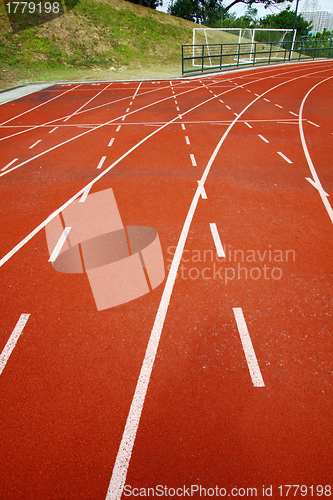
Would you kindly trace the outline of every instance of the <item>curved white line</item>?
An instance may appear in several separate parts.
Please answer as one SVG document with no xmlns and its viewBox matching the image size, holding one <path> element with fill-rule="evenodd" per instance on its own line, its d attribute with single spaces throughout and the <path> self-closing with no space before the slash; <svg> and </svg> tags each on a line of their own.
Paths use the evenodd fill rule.
<svg viewBox="0 0 333 500">
<path fill-rule="evenodd" d="M 333 211 L 331 206 L 327 198 L 327 194 L 323 188 L 319 178 L 312 161 L 307 145 L 305 138 L 302 119 L 304 106 L 307 98 L 312 91 L 317 87 L 323 83 L 333 78 L 333 75 L 319 82 L 310 89 L 305 96 L 301 104 L 299 114 L 299 128 L 300 136 L 304 153 L 310 170 L 313 177 L 313 182 L 309 179 L 311 183 L 318 191 L 325 207 L 327 211 L 332 223 L 333 223 Z"/>
</svg>

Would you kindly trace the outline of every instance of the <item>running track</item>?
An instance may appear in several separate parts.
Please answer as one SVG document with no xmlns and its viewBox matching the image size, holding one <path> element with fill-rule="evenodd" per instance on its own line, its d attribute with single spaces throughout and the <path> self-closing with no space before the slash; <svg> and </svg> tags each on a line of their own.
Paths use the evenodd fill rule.
<svg viewBox="0 0 333 500">
<path fill-rule="evenodd" d="M 203 77 L 163 81 L 59 84 L 0 106 L 1 261 L 0 376 L 0 498 L 6 500 L 94 500 L 143 497 L 170 498 L 187 496 L 187 487 L 192 494 L 217 498 L 223 495 L 249 498 L 255 495 L 263 499 L 263 489 L 272 486 L 272 498 L 313 498 L 330 496 L 332 481 L 332 355 L 333 216 L 329 195 L 333 196 L 332 158 L 333 62 L 324 61 L 255 69 Z M 167 269 L 171 269 L 163 283 L 149 294 L 117 307 L 97 312 L 85 275 L 61 274 L 51 268 L 44 227 L 67 204 L 85 193 L 88 187 L 90 193 L 112 187 L 124 224 L 150 226 L 158 230 Z M 169 488 L 159 497 L 157 485 Z M 284 485 L 304 485 L 289 491 Z"/>
</svg>

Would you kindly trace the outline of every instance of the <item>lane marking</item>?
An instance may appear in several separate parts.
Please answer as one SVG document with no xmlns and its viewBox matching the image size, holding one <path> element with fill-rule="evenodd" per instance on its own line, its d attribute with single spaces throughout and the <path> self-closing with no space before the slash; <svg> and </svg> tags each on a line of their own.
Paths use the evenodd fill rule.
<svg viewBox="0 0 333 500">
<path fill-rule="evenodd" d="M 188 145 L 190 145 L 190 141 L 188 136 L 185 136 L 185 140 Z"/>
<path fill-rule="evenodd" d="M 186 130 L 185 126 L 182 122 L 181 126 L 183 130 Z"/>
<path fill-rule="evenodd" d="M 103 92 L 111 85 L 112 85 L 112 82 L 110 83 L 95 95 L 91 98 L 84 104 L 71 114 L 72 115 L 67 116 L 65 120 L 62 121 L 66 122 L 75 115 L 77 114 L 85 107 L 96 98 Z"/>
<path fill-rule="evenodd" d="M 5 171 L 8 168 L 18 160 L 18 158 L 16 158 L 11 161 L 5 166 L 1 169 L 1 171 Z"/>
<path fill-rule="evenodd" d="M 291 111 L 289 111 L 289 113 L 297 117 L 298 117 L 298 114 L 295 113 Z"/>
<path fill-rule="evenodd" d="M 253 128 L 248 122 L 244 122 L 247 127 L 251 129 Z"/>
<path fill-rule="evenodd" d="M 31 314 L 21 314 L 19 319 L 14 329 L 3 350 L 0 356 L 0 375 L 1 375 L 6 365 L 11 354 L 14 349 L 19 338 L 22 333 L 25 326 Z"/>
<path fill-rule="evenodd" d="M 321 186 L 320 186 L 317 184 L 316 183 L 313 179 L 306 177 L 306 180 L 310 182 L 312 186 L 316 188 L 320 193 L 321 191 Z M 328 192 L 327 194 L 324 190 L 322 191 L 324 195 L 328 197 L 329 196 Z"/>
<path fill-rule="evenodd" d="M 234 114 L 237 118 L 238 114 L 235 112 L 234 113 Z"/>
<path fill-rule="evenodd" d="M 265 143 L 269 143 L 269 140 L 268 140 L 263 136 L 260 134 L 258 134 L 258 137 L 262 139 Z"/>
<path fill-rule="evenodd" d="M 60 127 L 57 126 L 55 127 L 47 133 L 51 134 L 52 133 Z"/>
<path fill-rule="evenodd" d="M 128 113 L 130 111 L 130 107 L 126 109 L 126 113 Z"/>
<path fill-rule="evenodd" d="M 277 152 L 284 160 L 290 164 L 294 163 L 293 162 L 281 152 L 277 151 Z"/>
<path fill-rule="evenodd" d="M 194 154 L 190 154 L 191 161 L 193 166 L 197 166 L 197 165 Z"/>
<path fill-rule="evenodd" d="M 319 82 L 311 88 L 305 96 L 301 104 L 299 112 L 299 128 L 300 136 L 304 153 L 310 170 L 314 181 L 310 183 L 318 190 L 318 191 L 328 214 L 332 223 L 333 223 L 333 211 L 331 206 L 327 198 L 327 194 L 324 190 L 321 183 L 313 163 L 307 146 L 304 133 L 302 115 L 303 117 L 303 111 L 306 100 L 311 92 L 318 86 L 323 83 L 333 78 L 332 76 Z"/>
<path fill-rule="evenodd" d="M 48 261 L 49 262 L 54 262 L 57 258 L 61 249 L 65 242 L 71 229 L 71 227 L 65 227 Z"/>
<path fill-rule="evenodd" d="M 122 121 L 124 121 L 126 117 L 126 115 L 123 115 L 121 118 Z"/>
<path fill-rule="evenodd" d="M 230 110 L 231 110 L 231 106 L 230 108 L 227 104 L 226 107 Z"/>
<path fill-rule="evenodd" d="M 216 224 L 214 223 L 210 223 L 209 225 L 212 234 L 218 257 L 226 257 L 220 238 L 217 228 Z"/>
<path fill-rule="evenodd" d="M 266 98 L 263 99 L 267 102 L 270 102 L 270 100 Z"/>
<path fill-rule="evenodd" d="M 319 128 L 320 126 L 317 124 L 309 120 L 306 121 L 314 126 Z"/>
<path fill-rule="evenodd" d="M 111 138 L 110 142 L 108 143 L 108 147 L 111 147 L 115 139 L 116 138 Z"/>
<path fill-rule="evenodd" d="M 204 186 L 201 181 L 197 180 L 199 181 L 197 181 L 200 188 L 200 194 L 202 199 L 208 199 L 206 193 Z"/>
<path fill-rule="evenodd" d="M 121 128 L 121 125 L 118 125 L 117 129 L 116 130 L 117 133 Z"/>
<path fill-rule="evenodd" d="M 40 140 L 38 140 L 33 144 L 30 146 L 29 145 L 29 149 L 30 149 L 34 148 L 37 144 L 41 142 L 41 138 Z"/>
<path fill-rule="evenodd" d="M 224 101 L 220 99 L 218 100 L 222 103 L 224 103 Z"/>
<path fill-rule="evenodd" d="M 103 156 L 99 162 L 99 165 L 98 163 L 97 169 L 101 169 L 101 168 L 105 161 L 106 157 L 107 156 Z"/>
<path fill-rule="evenodd" d="M 233 308 L 233 310 L 239 333 L 248 366 L 253 384 L 256 387 L 265 387 L 265 386 L 256 356 L 248 330 L 246 322 L 241 308 Z"/>
<path fill-rule="evenodd" d="M 276 107 L 283 109 L 283 107 L 278 104 L 275 104 Z"/>
<path fill-rule="evenodd" d="M 92 186 L 93 185 L 89 185 L 85 190 L 82 195 L 79 201 L 80 202 L 84 202 L 86 199 L 89 193 Z"/>
</svg>

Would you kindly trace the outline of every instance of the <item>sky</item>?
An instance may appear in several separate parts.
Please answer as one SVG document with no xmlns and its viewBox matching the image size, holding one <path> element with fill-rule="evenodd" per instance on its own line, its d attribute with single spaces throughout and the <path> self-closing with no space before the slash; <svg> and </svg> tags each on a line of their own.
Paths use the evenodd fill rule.
<svg viewBox="0 0 333 500">
<path fill-rule="evenodd" d="M 279 11 L 284 9 L 280 7 L 278 8 L 274 8 L 266 9 L 262 6 L 255 6 L 258 10 L 258 16 L 263 17 L 267 15 L 272 13 L 276 13 L 281 12 Z M 328 10 L 333 11 L 333 0 L 318 0 L 318 5 L 321 10 Z M 246 8 L 241 4 L 235 7 L 229 11 L 234 12 L 239 16 L 245 14 Z M 166 12 L 170 0 L 163 0 L 163 7 L 158 9 Z M 300 12 L 305 4 L 306 0 L 299 0 L 298 12 Z M 296 0 L 293 0 L 293 3 L 291 5 L 291 9 L 294 10 L 296 5 Z M 229 0 L 225 0 L 225 4 L 227 4 Z"/>
</svg>

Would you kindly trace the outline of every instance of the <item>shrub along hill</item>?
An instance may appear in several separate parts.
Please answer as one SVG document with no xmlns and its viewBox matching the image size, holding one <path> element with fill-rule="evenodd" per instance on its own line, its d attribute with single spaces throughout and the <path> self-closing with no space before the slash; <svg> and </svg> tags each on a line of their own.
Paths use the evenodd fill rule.
<svg viewBox="0 0 333 500">
<path fill-rule="evenodd" d="M 179 18 L 122 0 L 79 0 L 75 7 L 62 16 L 41 25 L 13 33 L 8 19 L 4 2 L 0 1 L 0 88 L 7 88 L 16 84 L 35 81 L 85 80 L 93 79 L 100 80 L 135 78 L 154 78 L 181 75 L 181 44 L 192 43 L 192 28 L 197 25 Z"/>
</svg>

